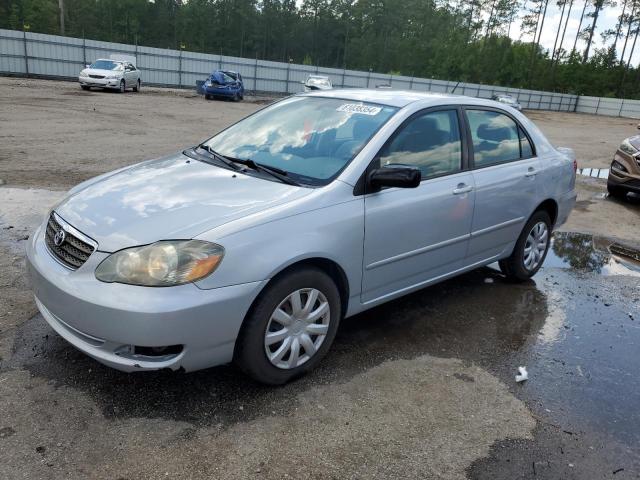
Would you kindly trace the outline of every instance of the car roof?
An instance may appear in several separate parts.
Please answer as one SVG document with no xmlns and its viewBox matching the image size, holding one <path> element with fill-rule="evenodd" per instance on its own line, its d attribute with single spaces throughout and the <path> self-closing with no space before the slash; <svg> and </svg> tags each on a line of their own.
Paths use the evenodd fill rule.
<svg viewBox="0 0 640 480">
<path fill-rule="evenodd" d="M 434 104 L 451 102 L 452 99 L 468 99 L 470 103 L 477 103 L 478 99 L 464 96 L 441 93 L 396 90 L 380 89 L 334 89 L 332 90 L 315 91 L 302 94 L 304 96 L 324 97 L 374 103 L 402 108 L 412 103 L 422 101 L 427 101 Z"/>
<path fill-rule="evenodd" d="M 128 61 L 122 60 L 118 60 L 107 58 L 99 58 L 95 60 L 96 62 L 99 61 L 107 61 L 115 63 L 125 63 Z"/>
</svg>

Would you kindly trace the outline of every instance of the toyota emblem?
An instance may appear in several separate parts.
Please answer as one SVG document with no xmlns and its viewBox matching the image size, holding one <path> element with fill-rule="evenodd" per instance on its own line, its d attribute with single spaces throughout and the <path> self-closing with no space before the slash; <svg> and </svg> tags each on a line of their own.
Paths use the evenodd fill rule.
<svg viewBox="0 0 640 480">
<path fill-rule="evenodd" d="M 56 247 L 57 245 L 58 247 L 62 245 L 66 238 L 66 234 L 64 230 L 59 230 L 55 235 L 53 241 Z"/>
</svg>

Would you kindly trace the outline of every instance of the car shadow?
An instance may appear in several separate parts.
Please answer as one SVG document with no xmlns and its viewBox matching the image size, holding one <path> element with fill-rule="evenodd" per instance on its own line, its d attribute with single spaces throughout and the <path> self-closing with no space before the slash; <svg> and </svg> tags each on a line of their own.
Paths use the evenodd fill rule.
<svg viewBox="0 0 640 480">
<path fill-rule="evenodd" d="M 351 377 L 389 360 L 413 358 L 425 354 L 437 356 L 462 358 L 468 361 L 488 362 L 522 348 L 544 324 L 547 314 L 546 298 L 533 281 L 517 285 L 507 283 L 499 273 L 489 268 L 484 268 L 428 288 L 342 321 L 332 349 L 317 370 L 283 387 L 269 387 L 254 382 L 233 366 L 224 366 L 191 373 L 164 371 L 126 374 L 101 365 L 75 349 L 56 334 L 39 314 L 21 325 L 16 333 L 12 357 L 0 365 L 0 370 L 25 369 L 35 377 L 45 379 L 59 388 L 78 389 L 93 399 L 107 418 L 159 418 L 188 422 L 194 425 L 228 425 L 265 415 L 284 414 L 296 405 L 291 399 L 298 393 L 319 385 L 347 381 Z"/>
</svg>

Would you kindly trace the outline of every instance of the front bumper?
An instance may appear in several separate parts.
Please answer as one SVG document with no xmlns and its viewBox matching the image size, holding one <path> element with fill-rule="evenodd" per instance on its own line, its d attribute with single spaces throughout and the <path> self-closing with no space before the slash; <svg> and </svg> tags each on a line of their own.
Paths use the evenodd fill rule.
<svg viewBox="0 0 640 480">
<path fill-rule="evenodd" d="M 225 97 L 233 97 L 237 94 L 238 95 L 242 95 L 241 91 L 237 89 L 227 89 L 223 88 L 207 87 L 205 84 L 204 91 L 206 95 Z"/>
<path fill-rule="evenodd" d="M 113 79 L 95 79 L 95 78 L 79 76 L 78 78 L 79 82 L 82 86 L 96 87 L 101 88 L 119 88 L 120 84 L 121 78 Z"/>
<path fill-rule="evenodd" d="M 38 308 L 49 325 L 61 336 L 77 348 L 102 363 L 123 371 L 155 370 L 165 368 L 191 371 L 227 363 L 232 360 L 235 341 L 246 313 L 265 282 L 256 282 L 208 290 L 203 290 L 192 284 L 171 287 L 157 288 L 105 283 L 97 280 L 94 275 L 95 268 L 108 254 L 96 250 L 79 269 L 72 271 L 57 263 L 46 248 L 42 225 L 27 243 L 27 263 Z M 179 350 L 167 355 L 150 356 L 137 354 L 135 347 L 154 347 L 181 346 Z"/>
<path fill-rule="evenodd" d="M 619 170 L 610 169 L 608 179 L 608 184 L 614 186 L 621 187 L 630 192 L 640 193 L 640 175 L 635 175 L 628 173 L 617 171 Z"/>
</svg>

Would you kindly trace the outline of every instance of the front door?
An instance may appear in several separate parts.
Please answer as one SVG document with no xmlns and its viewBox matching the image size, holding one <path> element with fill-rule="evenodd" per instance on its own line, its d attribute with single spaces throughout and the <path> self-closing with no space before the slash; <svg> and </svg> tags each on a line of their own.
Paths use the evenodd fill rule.
<svg viewBox="0 0 640 480">
<path fill-rule="evenodd" d="M 376 159 L 377 166 L 400 164 L 416 166 L 421 170 L 423 179 L 419 187 L 412 189 L 390 188 L 365 195 L 365 236 L 363 266 L 362 303 L 369 303 L 389 298 L 419 287 L 459 269 L 464 263 L 471 227 L 475 197 L 473 175 L 463 169 L 463 151 L 460 132 L 462 131 L 458 110 L 454 108 L 422 111 L 408 119 L 389 140 Z"/>
</svg>

